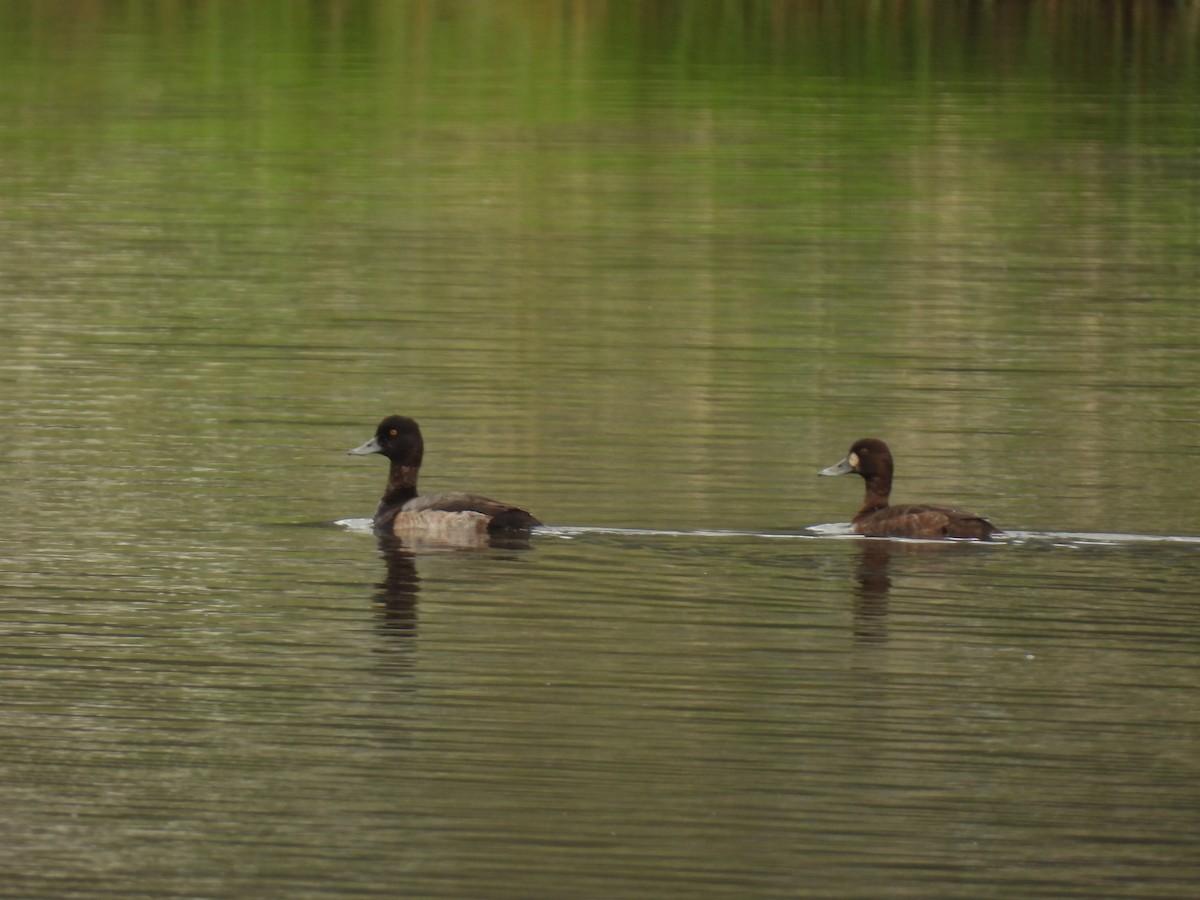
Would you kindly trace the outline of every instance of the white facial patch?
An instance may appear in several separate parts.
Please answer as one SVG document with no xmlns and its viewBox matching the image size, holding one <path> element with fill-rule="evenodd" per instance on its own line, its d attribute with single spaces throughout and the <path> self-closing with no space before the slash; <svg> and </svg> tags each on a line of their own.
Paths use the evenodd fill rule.
<svg viewBox="0 0 1200 900">
<path fill-rule="evenodd" d="M 848 457 L 848 461 L 852 469 L 858 470 L 859 466 L 859 459 L 858 454 L 851 452 Z"/>
</svg>

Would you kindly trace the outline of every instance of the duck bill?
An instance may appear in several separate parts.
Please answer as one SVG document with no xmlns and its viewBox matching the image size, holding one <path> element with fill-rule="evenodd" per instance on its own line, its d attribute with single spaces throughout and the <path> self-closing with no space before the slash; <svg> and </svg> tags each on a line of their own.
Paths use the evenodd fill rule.
<svg viewBox="0 0 1200 900">
<path fill-rule="evenodd" d="M 367 455 L 381 452 L 381 447 L 376 437 L 372 437 L 369 441 L 358 447 L 348 451 L 348 455 Z"/>
<path fill-rule="evenodd" d="M 847 458 L 834 465 L 821 470 L 818 474 L 821 476 L 835 476 L 853 473 L 855 470 L 849 458 Z"/>
</svg>

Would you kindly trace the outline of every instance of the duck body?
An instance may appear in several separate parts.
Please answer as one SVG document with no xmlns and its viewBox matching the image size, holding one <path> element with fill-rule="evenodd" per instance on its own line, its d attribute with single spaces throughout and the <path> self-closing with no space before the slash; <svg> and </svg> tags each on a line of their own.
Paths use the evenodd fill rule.
<svg viewBox="0 0 1200 900">
<path fill-rule="evenodd" d="M 863 439 L 856 442 L 842 461 L 821 471 L 821 475 L 859 474 L 866 482 L 866 494 L 863 505 L 851 522 L 854 533 L 870 537 L 904 537 L 924 539 L 963 538 L 987 541 L 1000 530 L 984 517 L 955 507 L 928 504 L 888 505 L 894 473 L 894 462 L 888 445 L 879 439 Z"/>
<path fill-rule="evenodd" d="M 907 537 L 924 539 L 965 538 L 988 541 L 998 529 L 984 518 L 958 508 L 935 505 L 898 505 L 867 513 L 857 513 L 851 523 L 855 533 L 869 537 Z"/>
<path fill-rule="evenodd" d="M 417 489 L 417 479 L 423 458 L 423 439 L 416 420 L 402 416 L 389 416 L 380 423 L 373 437 L 361 446 L 349 451 L 351 455 L 383 454 L 390 462 L 388 482 L 373 517 L 374 529 L 402 537 L 437 536 L 448 538 L 526 531 L 542 523 L 526 510 L 485 497 L 463 492 L 450 492 L 421 496 Z"/>
</svg>

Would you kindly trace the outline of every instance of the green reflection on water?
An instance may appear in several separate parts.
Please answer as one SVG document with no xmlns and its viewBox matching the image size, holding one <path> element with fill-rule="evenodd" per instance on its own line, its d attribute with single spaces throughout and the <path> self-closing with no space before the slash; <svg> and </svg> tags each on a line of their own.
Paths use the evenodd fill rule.
<svg viewBox="0 0 1200 900">
<path fill-rule="evenodd" d="M 87 891 L 102 867 L 116 891 L 257 896 L 294 885 L 313 896 L 493 887 L 500 873 L 530 893 L 609 896 L 654 882 L 661 896 L 797 896 L 798 867 L 815 893 L 875 896 L 881 883 L 924 897 L 958 877 L 971 897 L 1135 884 L 1189 896 L 1197 855 L 1185 849 L 1194 803 L 1193 545 L 1062 549 L 1051 541 L 964 548 L 694 535 L 690 529 L 781 530 L 849 518 L 861 486 L 815 478 L 860 435 L 885 436 L 898 455 L 897 500 L 957 501 L 1013 529 L 1198 533 L 1194 501 L 1177 483 L 1197 454 L 1197 3 L 472 3 L 0 3 L 0 486 L 9 527 L 0 538 L 5 646 L 6 833 L 25 895 Z M 344 456 L 389 412 L 417 415 L 428 440 L 424 486 L 478 490 L 527 505 L 550 524 L 675 528 L 685 533 L 539 535 L 532 551 L 380 561 L 368 537 L 286 524 L 369 514 L 383 483 L 382 464 Z"/>
<path fill-rule="evenodd" d="M 805 479 L 861 434 L 878 433 L 903 449 L 901 494 L 962 501 L 1024 528 L 1196 531 L 1165 462 L 1131 474 L 1130 457 L 1149 445 L 1166 459 L 1192 445 L 1186 411 L 1196 406 L 1197 87 L 1192 4 L 640 3 L 473 4 L 109 4 L 62 14 L 55 4 L 0 9 L 0 133 L 4 295 L 13 326 L 2 339 L 13 365 L 0 401 L 12 419 L 36 427 L 50 411 L 121 419 L 110 440 L 130 454 L 180 406 L 202 411 L 188 427 L 231 447 L 223 422 L 288 419 L 294 409 L 335 434 L 305 434 L 313 453 L 358 437 L 386 411 L 441 419 L 439 471 L 555 511 L 559 520 L 610 524 L 757 528 L 845 518 L 857 499 Z M 249 439 L 258 454 L 271 442 L 267 428 Z M 231 454 L 232 479 L 251 462 Z M 340 482 L 319 505 L 346 495 Z"/>
</svg>

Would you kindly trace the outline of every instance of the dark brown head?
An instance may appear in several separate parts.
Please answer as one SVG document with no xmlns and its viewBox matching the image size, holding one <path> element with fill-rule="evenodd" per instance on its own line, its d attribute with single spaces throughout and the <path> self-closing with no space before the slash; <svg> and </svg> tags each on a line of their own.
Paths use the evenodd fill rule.
<svg viewBox="0 0 1200 900">
<path fill-rule="evenodd" d="M 423 456 L 423 439 L 417 422 L 409 417 L 396 415 L 385 418 L 378 426 L 372 439 L 361 446 L 347 452 L 351 455 L 368 455 L 374 453 L 380 453 L 390 460 L 409 468 L 416 469 L 420 467 Z"/>
<path fill-rule="evenodd" d="M 822 470 L 819 474 L 825 476 L 833 476 L 854 473 L 869 481 L 883 477 L 890 482 L 894 469 L 893 461 L 889 448 L 882 440 L 869 438 L 859 440 L 852 446 L 845 459 L 835 465 Z"/>
</svg>

